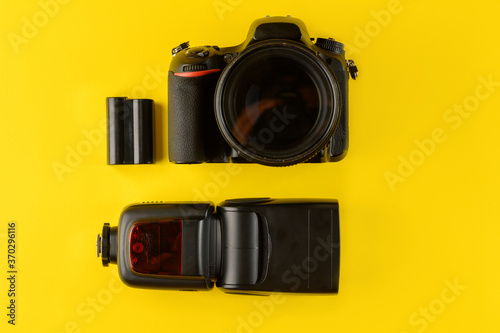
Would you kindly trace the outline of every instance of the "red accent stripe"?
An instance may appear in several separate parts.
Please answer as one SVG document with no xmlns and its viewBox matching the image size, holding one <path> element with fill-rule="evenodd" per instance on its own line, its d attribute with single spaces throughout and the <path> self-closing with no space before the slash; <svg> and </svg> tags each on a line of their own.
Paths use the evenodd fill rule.
<svg viewBox="0 0 500 333">
<path fill-rule="evenodd" d="M 184 72 L 174 73 L 175 76 L 188 77 L 197 77 L 202 76 L 220 71 L 220 68 L 216 68 L 218 69 L 213 69 L 200 71 Z"/>
</svg>

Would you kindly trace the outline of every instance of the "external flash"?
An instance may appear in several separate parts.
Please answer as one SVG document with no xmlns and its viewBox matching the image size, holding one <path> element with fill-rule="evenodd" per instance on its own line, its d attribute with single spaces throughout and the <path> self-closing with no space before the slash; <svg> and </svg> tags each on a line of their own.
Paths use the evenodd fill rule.
<svg viewBox="0 0 500 333">
<path fill-rule="evenodd" d="M 118 227 L 112 227 L 106 222 L 97 240 L 97 255 L 101 257 L 103 266 L 117 263 L 121 280 L 127 285 L 135 287 L 191 291 L 210 290 L 215 285 L 227 293 L 267 295 L 274 292 L 333 294 L 338 292 L 340 251 L 338 204 L 336 200 L 289 199 L 285 200 L 265 198 L 228 200 L 216 207 L 208 202 L 139 204 L 127 207 L 122 213 Z"/>
</svg>

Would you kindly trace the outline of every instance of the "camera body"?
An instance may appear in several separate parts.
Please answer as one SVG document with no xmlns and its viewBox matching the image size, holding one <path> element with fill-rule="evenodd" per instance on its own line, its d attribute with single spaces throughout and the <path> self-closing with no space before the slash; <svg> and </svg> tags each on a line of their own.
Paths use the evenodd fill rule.
<svg viewBox="0 0 500 333">
<path fill-rule="evenodd" d="M 338 292 L 340 251 L 338 204 L 336 200 L 288 199 L 253 198 L 245 199 L 227 200 L 217 207 L 208 202 L 142 204 L 127 207 L 122 213 L 118 227 L 104 225 L 102 234 L 98 236 L 98 252 L 102 257 L 103 265 L 118 264 L 120 277 L 129 286 L 145 288 L 191 291 L 211 290 L 215 284 L 227 293 L 267 295 L 276 292 L 330 294 Z"/>
<path fill-rule="evenodd" d="M 168 76 L 168 148 L 170 161 L 177 163 L 200 163 L 251 162 L 274 166 L 284 166 L 304 162 L 323 162 L 338 161 L 344 157 L 348 148 L 348 86 L 349 74 L 356 79 L 357 69 L 352 61 L 345 59 L 344 45 L 332 39 L 317 38 L 315 44 L 309 36 L 304 23 L 299 19 L 288 17 L 267 17 L 253 21 L 246 40 L 241 44 L 231 47 L 206 46 L 190 47 L 187 41 L 172 50 L 173 56 Z"/>
</svg>

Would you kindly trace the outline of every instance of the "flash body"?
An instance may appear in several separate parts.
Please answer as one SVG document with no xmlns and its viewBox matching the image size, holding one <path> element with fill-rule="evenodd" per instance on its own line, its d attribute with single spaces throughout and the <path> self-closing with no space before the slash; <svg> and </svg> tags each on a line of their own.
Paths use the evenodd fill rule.
<svg viewBox="0 0 500 333">
<path fill-rule="evenodd" d="M 265 295 L 277 292 L 290 292 L 316 294 L 334 294 L 338 293 L 340 256 L 339 213 L 337 201 L 324 199 L 280 199 L 258 198 L 228 200 L 216 207 L 208 202 L 139 204 L 129 206 L 123 211 L 118 226 L 111 227 L 106 223 L 97 241 L 98 253 L 102 258 L 103 265 L 117 264 L 121 281 L 132 287 L 189 291 L 211 290 L 215 285 L 227 293 Z"/>
</svg>

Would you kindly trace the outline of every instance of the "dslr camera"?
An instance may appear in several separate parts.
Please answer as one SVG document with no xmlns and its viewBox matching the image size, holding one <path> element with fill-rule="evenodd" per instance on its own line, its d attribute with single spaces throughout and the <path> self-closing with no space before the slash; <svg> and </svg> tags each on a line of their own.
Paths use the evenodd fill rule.
<svg viewBox="0 0 500 333">
<path fill-rule="evenodd" d="M 111 227 L 106 222 L 97 241 L 97 254 L 101 256 L 103 265 L 117 264 L 122 282 L 134 287 L 191 291 L 211 290 L 215 284 L 227 293 L 266 295 L 277 292 L 288 292 L 322 294 L 333 294 L 338 293 L 340 249 L 338 204 L 336 200 L 316 199 L 287 199 L 253 198 L 228 200 L 216 207 L 209 202 L 171 203 L 149 203 L 129 206 L 122 213 L 118 227 Z"/>
<path fill-rule="evenodd" d="M 245 41 L 237 46 L 223 47 L 212 45 L 190 47 L 188 42 L 180 44 L 172 50 L 173 57 L 168 75 L 168 148 L 170 161 L 177 163 L 199 163 L 250 162 L 273 166 L 286 166 L 304 162 L 323 162 L 338 161 L 344 157 L 348 148 L 348 86 L 349 74 L 354 80 L 357 75 L 357 68 L 352 60 L 345 60 L 344 45 L 331 38 L 310 38 L 304 23 L 299 19 L 288 17 L 266 17 L 253 22 Z"/>
</svg>

